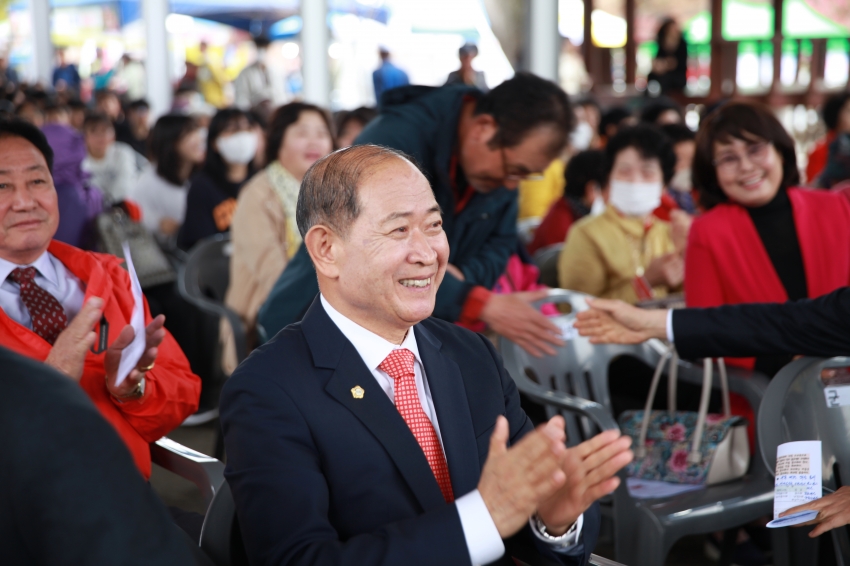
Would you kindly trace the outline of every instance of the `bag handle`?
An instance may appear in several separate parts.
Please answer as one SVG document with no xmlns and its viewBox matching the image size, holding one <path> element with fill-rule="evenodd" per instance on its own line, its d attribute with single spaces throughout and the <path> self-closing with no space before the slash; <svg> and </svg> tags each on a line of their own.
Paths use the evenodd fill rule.
<svg viewBox="0 0 850 566">
<path fill-rule="evenodd" d="M 670 364 L 668 394 L 668 411 L 672 414 L 676 409 L 676 384 L 679 358 L 674 346 L 671 346 L 661 357 L 656 367 L 651 384 L 644 411 L 638 445 L 635 451 L 637 458 L 642 458 L 646 456 L 646 439 L 648 432 L 651 411 L 665 363 L 669 360 Z M 713 366 L 711 358 L 704 358 L 703 363 L 703 382 L 696 426 L 692 438 L 691 450 L 688 456 L 689 463 L 698 463 L 701 459 L 701 441 L 706 422 L 712 382 Z M 723 358 L 718 358 L 718 365 L 723 401 L 724 416 L 731 416 L 729 392 L 726 368 Z"/>
<path fill-rule="evenodd" d="M 649 425 L 649 416 L 653 405 L 664 364 L 674 355 L 675 349 L 672 347 L 663 353 L 655 369 L 645 407 L 642 421 L 638 445 L 635 451 L 636 458 L 641 458 L 645 457 L 646 453 L 645 443 Z"/>
</svg>

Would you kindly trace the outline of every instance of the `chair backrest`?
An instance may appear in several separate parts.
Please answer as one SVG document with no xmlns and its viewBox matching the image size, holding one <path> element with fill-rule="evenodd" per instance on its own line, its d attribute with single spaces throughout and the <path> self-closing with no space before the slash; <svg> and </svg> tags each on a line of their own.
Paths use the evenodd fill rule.
<svg viewBox="0 0 850 566">
<path fill-rule="evenodd" d="M 207 314 L 227 319 L 232 329 L 237 362 L 241 363 L 248 355 L 247 330 L 243 321 L 234 311 L 226 307 L 224 303 L 229 281 L 232 246 L 229 232 L 212 236 L 201 241 L 191 250 L 185 263 L 178 273 L 178 289 L 181 296 Z"/>
<path fill-rule="evenodd" d="M 540 271 L 540 283 L 554 288 L 558 286 L 558 259 L 563 248 L 564 243 L 558 243 L 539 249 L 534 255 L 533 260 Z"/>
<path fill-rule="evenodd" d="M 850 387 L 850 357 L 836 357 L 831 359 L 811 358 L 801 358 L 785 366 L 770 383 L 765 393 L 757 418 L 757 429 L 762 458 L 767 469 L 771 474 L 775 473 L 777 447 L 784 442 L 810 440 L 820 440 L 822 444 L 822 477 L 824 487 L 833 490 L 850 484 L 850 405 L 841 404 L 841 396 L 831 391 L 826 391 L 827 387 Z M 833 540 L 840 565 L 846 563 L 846 557 L 850 556 L 850 535 L 846 526 L 832 530 Z"/>
<path fill-rule="evenodd" d="M 205 516 L 201 533 L 200 547 L 216 566 L 247 566 L 248 562 L 236 513 L 235 505 L 229 485 L 225 481 L 216 494 Z"/>
<path fill-rule="evenodd" d="M 842 485 L 850 485 L 850 405 L 841 405 L 837 402 L 830 403 L 824 390 L 831 386 L 850 386 L 850 357 L 838 357 L 829 359 L 811 358 L 798 359 L 784 367 L 772 380 L 765 394 L 758 416 L 758 430 L 762 455 L 766 466 L 772 473 L 775 469 L 777 446 L 785 442 L 805 440 L 818 440 L 822 441 L 823 481 L 825 486 L 835 490 Z"/>
<path fill-rule="evenodd" d="M 216 308 L 224 302 L 225 294 L 229 285 L 230 267 L 230 258 L 232 247 L 229 233 L 215 235 L 199 242 L 189 253 L 187 260 L 180 277 L 180 291 L 185 294 L 186 298 L 203 310 L 220 315 Z"/>
<path fill-rule="evenodd" d="M 528 377 L 544 389 L 558 391 L 597 403 L 609 411 L 612 409 L 608 383 L 608 373 L 611 362 L 621 356 L 632 356 L 655 368 L 666 347 L 659 340 L 651 340 L 638 345 L 595 345 L 573 331 L 565 345 L 557 350 L 554 356 L 533 357 L 508 339 L 500 338 L 500 347 L 506 368 L 516 381 L 516 374 Z M 553 317 L 553 322 L 570 332 L 577 311 L 588 310 L 585 294 L 559 289 L 552 289 L 549 296 L 537 304 L 553 303 L 570 305 L 571 312 Z M 599 431 L 588 421 L 565 413 L 570 446 L 579 443 L 595 435 Z"/>
</svg>

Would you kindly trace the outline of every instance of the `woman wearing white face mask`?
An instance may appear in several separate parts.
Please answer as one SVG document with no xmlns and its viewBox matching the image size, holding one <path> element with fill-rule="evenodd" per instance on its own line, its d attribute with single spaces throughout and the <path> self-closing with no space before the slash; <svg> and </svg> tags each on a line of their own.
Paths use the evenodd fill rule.
<svg viewBox="0 0 850 566">
<path fill-rule="evenodd" d="M 301 243 L 295 217 L 297 200 L 301 182 L 306 172 L 315 162 L 335 149 L 330 118 L 324 110 L 311 104 L 293 102 L 277 109 L 272 116 L 267 131 L 268 139 L 264 157 L 269 165 L 252 177 L 240 193 L 231 228 L 233 247 L 230 266 L 230 282 L 225 300 L 227 305 L 244 319 L 247 328 L 254 329 L 257 314 L 273 286 Z M 221 328 L 221 338 L 224 345 L 223 366 L 228 373 L 235 369 L 236 359 L 230 326 L 224 323 Z"/>
<path fill-rule="evenodd" d="M 673 175 L 675 157 L 669 140 L 655 126 L 642 125 L 623 129 L 608 142 L 606 149 L 608 182 L 603 192 L 609 202 L 605 212 L 598 216 L 585 218 L 572 226 L 559 260 L 559 283 L 562 288 L 584 292 L 599 297 L 620 299 L 632 303 L 647 299 L 663 297 L 681 288 L 684 271 L 683 258 L 676 253 L 669 224 L 654 217 L 652 213 L 660 205 L 663 188 Z"/>
<path fill-rule="evenodd" d="M 571 226 L 587 215 L 596 216 L 604 212 L 606 206 L 602 194 L 602 188 L 606 179 L 606 162 L 605 153 L 600 150 L 589 150 L 579 152 L 570 159 L 564 175 L 565 181 L 564 195 L 553 203 L 543 220 L 534 232 L 534 238 L 527 248 L 530 254 L 534 254 L 542 248 L 557 244 L 563 244 Z"/>
<path fill-rule="evenodd" d="M 206 159 L 201 171 L 192 178 L 187 199 L 186 216 L 178 234 L 177 245 L 186 251 L 200 240 L 217 233 L 228 231 L 236 208 L 236 200 L 244 183 L 253 173 L 253 164 L 259 142 L 257 134 L 252 128 L 248 115 L 240 110 L 232 108 L 218 111 L 209 124 Z"/>
</svg>

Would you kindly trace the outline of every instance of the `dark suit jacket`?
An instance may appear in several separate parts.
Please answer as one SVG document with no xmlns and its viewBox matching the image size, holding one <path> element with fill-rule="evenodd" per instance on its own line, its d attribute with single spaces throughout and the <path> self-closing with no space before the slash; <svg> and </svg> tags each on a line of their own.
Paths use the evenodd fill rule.
<svg viewBox="0 0 850 566">
<path fill-rule="evenodd" d="M 518 207 L 516 191 L 500 188 L 486 194 L 475 192 L 461 211 L 457 212 L 450 172 L 452 156 L 457 144 L 457 129 L 462 104 L 467 97 L 477 98 L 481 93 L 472 87 L 450 85 L 439 88 L 412 86 L 395 89 L 386 96 L 386 106 L 382 107 L 380 116 L 371 122 L 356 139 L 355 144 L 376 144 L 400 150 L 413 157 L 421 167 L 429 181 L 442 211 L 443 225 L 450 247 L 449 261 L 464 273 L 465 281 L 460 280 L 447 273 L 440 286 L 433 316 L 452 322 L 458 320 L 469 292 L 475 285 L 491 289 L 505 270 L 509 257 L 517 247 L 516 223 Z M 258 321 L 270 338 L 287 325 L 300 320 L 319 291 L 314 268 L 303 244 L 279 278 L 258 314 Z"/>
<path fill-rule="evenodd" d="M 683 358 L 796 354 L 824 357 L 850 354 L 850 287 L 845 287 L 817 298 L 783 303 L 743 304 L 701 309 L 678 309 L 673 311 L 673 334 L 678 352 Z"/>
<path fill-rule="evenodd" d="M 228 458 L 225 475 L 233 491 L 245 545 L 253 565 L 469 565 L 468 552 L 456 506 L 446 504 L 424 454 L 400 414 L 373 377 L 353 345 L 341 333 L 316 298 L 302 322 L 287 327 L 243 362 L 224 386 L 221 399 L 221 418 Z M 483 337 L 432 317 L 415 326 L 416 337 L 438 417 L 454 493 L 459 497 L 476 489 L 497 415 L 507 416 L 513 443 L 533 428 L 519 404 L 519 394 L 491 344 Z M 587 560 L 598 536 L 599 512 L 596 505 L 585 513 L 582 542 L 570 556 L 558 556 L 534 540 L 528 527 L 506 543 L 509 552 L 532 564 L 544 560 L 576 564 Z M 353 399 L 352 390 L 358 385 L 366 391 L 362 399 Z M 506 555 L 499 563 L 514 564 Z"/>
<path fill-rule="evenodd" d="M 78 384 L 41 364 L 0 348 L 0 459 L 0 562 L 5 565 L 165 565 L 181 566 L 196 563 L 187 539 L 172 522 L 165 508 L 139 473 L 127 449 L 113 428 L 106 422 Z"/>
</svg>

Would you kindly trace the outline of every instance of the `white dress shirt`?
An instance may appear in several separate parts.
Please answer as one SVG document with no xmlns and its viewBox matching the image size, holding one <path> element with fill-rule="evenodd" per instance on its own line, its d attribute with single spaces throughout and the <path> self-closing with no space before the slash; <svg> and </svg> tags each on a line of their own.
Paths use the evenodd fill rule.
<svg viewBox="0 0 850 566">
<path fill-rule="evenodd" d="M 65 267 L 60 261 L 49 253 L 45 251 L 35 262 L 27 265 L 18 265 L 0 258 L 0 307 L 11 319 L 32 331 L 32 322 L 30 314 L 23 302 L 20 295 L 20 286 L 8 277 L 15 268 L 33 266 L 36 270 L 35 283 L 44 289 L 58 300 L 64 309 L 69 321 L 73 319 L 82 308 L 85 295 L 85 285 Z"/>
<path fill-rule="evenodd" d="M 431 421 L 442 446 L 442 439 L 438 420 L 419 351 L 414 331 L 409 331 L 401 345 L 394 344 L 366 329 L 346 317 L 333 308 L 323 295 L 320 295 L 321 303 L 329 317 L 356 349 L 373 376 L 392 402 L 394 403 L 394 380 L 378 367 L 394 349 L 409 349 L 415 356 L 414 368 L 415 380 L 422 409 Z M 480 565 L 495 561 L 503 555 L 505 550 L 503 542 L 479 491 L 476 489 L 455 500 L 472 565 Z M 569 550 L 579 540 L 583 516 L 577 522 L 577 527 L 568 539 L 558 544 L 549 543 L 555 550 Z M 533 528 L 536 535 L 540 534 Z"/>
</svg>

